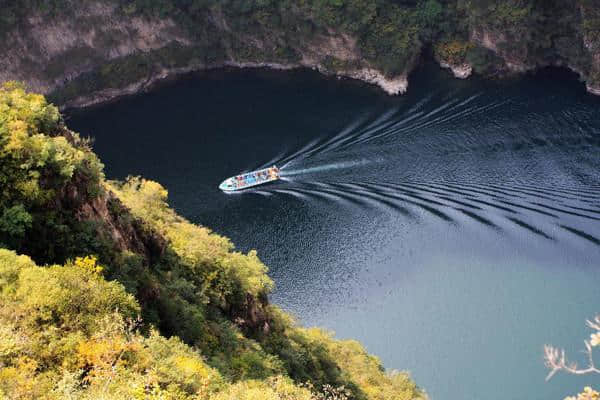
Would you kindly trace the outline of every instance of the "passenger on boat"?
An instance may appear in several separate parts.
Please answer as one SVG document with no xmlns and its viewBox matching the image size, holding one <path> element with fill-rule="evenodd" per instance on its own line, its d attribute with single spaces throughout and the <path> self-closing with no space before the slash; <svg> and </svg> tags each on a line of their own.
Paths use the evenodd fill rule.
<svg viewBox="0 0 600 400">
<path fill-rule="evenodd" d="M 270 178 L 274 178 L 276 177 L 275 172 L 273 168 L 274 167 L 272 167 L 268 169 L 268 173 Z"/>
</svg>

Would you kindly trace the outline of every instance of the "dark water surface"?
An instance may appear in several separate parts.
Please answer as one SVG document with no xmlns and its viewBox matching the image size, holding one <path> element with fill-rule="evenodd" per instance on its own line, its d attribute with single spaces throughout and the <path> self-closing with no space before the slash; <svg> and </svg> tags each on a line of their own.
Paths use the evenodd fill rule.
<svg viewBox="0 0 600 400">
<path fill-rule="evenodd" d="M 508 81 L 456 80 L 434 67 L 424 67 L 412 76 L 408 95 L 390 98 L 374 88 L 351 81 L 327 79 L 309 71 L 278 72 L 257 70 L 214 71 L 188 77 L 151 92 L 70 116 L 70 127 L 96 139 L 95 146 L 111 179 L 139 174 L 162 183 L 170 191 L 170 202 L 182 215 L 228 236 L 243 250 L 256 248 L 278 286 L 271 299 L 299 317 L 303 324 L 331 328 L 339 338 L 357 338 L 389 368 L 408 370 L 433 398 L 459 400 L 560 399 L 587 384 L 600 384 L 599 378 L 559 375 L 546 384 L 541 348 L 546 342 L 563 346 L 581 363 L 582 340 L 589 336 L 584 321 L 600 311 L 600 99 L 587 94 L 572 75 L 553 70 Z M 285 181 L 228 196 L 216 188 L 225 177 L 273 163 L 283 168 Z"/>
</svg>

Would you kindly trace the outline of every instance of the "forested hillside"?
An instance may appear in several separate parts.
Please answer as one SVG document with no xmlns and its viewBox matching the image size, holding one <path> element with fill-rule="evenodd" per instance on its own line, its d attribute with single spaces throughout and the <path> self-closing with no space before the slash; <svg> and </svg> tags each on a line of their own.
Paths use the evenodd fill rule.
<svg viewBox="0 0 600 400">
<path fill-rule="evenodd" d="M 289 315 L 267 302 L 273 284 L 256 253 L 240 254 L 229 240 L 181 218 L 167 205 L 167 192 L 160 184 L 137 177 L 121 182 L 106 182 L 101 163 L 91 150 L 89 142 L 67 128 L 56 107 L 47 103 L 43 96 L 26 92 L 20 84 L 8 83 L 0 88 L 0 399 L 69 398 L 104 399 L 422 399 L 426 396 L 405 373 L 384 371 L 378 359 L 370 355 L 357 342 L 336 340 L 326 331 L 299 327 Z"/>
<path fill-rule="evenodd" d="M 556 0 L 226 0 L 82 0 L 30 0 L 18 3 L 1 0 L 0 33 L 0 81 L 16 79 L 26 82 L 30 88 L 49 94 L 60 104 L 85 105 L 145 89 L 159 79 L 182 72 L 227 65 L 286 68 L 301 66 L 319 69 L 323 73 L 347 76 L 377 84 L 392 94 L 406 91 L 408 75 L 424 57 L 432 57 L 459 77 L 467 77 L 473 72 L 493 76 L 522 72 L 549 65 L 566 66 L 579 73 L 591 92 L 600 92 L 600 12 L 595 0 L 560 1 Z"/>
</svg>

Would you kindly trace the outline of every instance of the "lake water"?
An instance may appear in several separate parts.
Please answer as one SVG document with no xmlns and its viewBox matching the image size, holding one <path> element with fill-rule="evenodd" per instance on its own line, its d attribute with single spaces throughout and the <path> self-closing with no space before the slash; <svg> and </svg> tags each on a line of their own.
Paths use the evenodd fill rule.
<svg viewBox="0 0 600 400">
<path fill-rule="evenodd" d="M 138 175 L 161 182 L 169 191 L 171 205 L 189 219 L 230 237 L 241 250 L 257 249 L 277 286 L 270 299 L 297 316 L 302 323 L 334 330 L 339 338 L 357 338 L 389 368 L 408 370 L 433 399 L 472 400 L 558 400 L 588 384 L 600 386 L 598 376 L 575 377 L 560 374 L 547 383 L 541 348 L 546 342 L 565 347 L 575 360 L 585 363 L 580 352 L 589 333 L 584 322 L 600 311 L 600 99 L 589 95 L 572 74 L 554 70 L 498 82 L 477 79 L 456 80 L 434 66 L 425 66 L 411 76 L 409 91 L 405 96 L 387 96 L 377 89 L 354 81 L 325 78 L 312 71 L 220 70 L 191 75 L 148 93 L 70 115 L 69 126 L 92 137 L 110 178 Z M 282 169 L 285 180 L 237 194 L 226 195 L 216 188 L 225 177 L 275 163 Z"/>
</svg>

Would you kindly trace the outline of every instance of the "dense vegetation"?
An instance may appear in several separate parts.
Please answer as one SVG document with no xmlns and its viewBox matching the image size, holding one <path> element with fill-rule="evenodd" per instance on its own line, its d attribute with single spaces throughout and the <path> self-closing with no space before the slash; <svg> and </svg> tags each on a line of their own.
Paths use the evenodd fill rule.
<svg viewBox="0 0 600 400">
<path fill-rule="evenodd" d="M 321 69 L 331 72 L 350 70 L 368 65 L 378 69 L 388 76 L 404 75 L 411 71 L 423 55 L 433 54 L 437 59 L 457 65 L 468 64 L 478 73 L 490 75 L 527 70 L 546 65 L 567 65 L 577 71 L 593 86 L 600 86 L 600 67 L 596 55 L 600 49 L 600 11 L 594 0 L 576 0 L 569 2 L 554 0 L 258 0 L 82 0 L 30 0 L 19 2 L 0 0 L 0 37 L 20 27 L 27 31 L 27 19 L 33 14 L 49 21 L 71 20 L 88 26 L 100 22 L 85 18 L 85 5 L 103 3 L 115 9 L 114 14 L 126 18 L 138 17 L 154 21 L 167 18 L 173 20 L 189 40 L 185 43 L 174 41 L 156 49 L 131 53 L 119 58 L 108 57 L 103 53 L 120 41 L 119 31 L 107 31 L 95 37 L 92 48 L 81 43 L 55 59 L 44 61 L 45 65 L 25 64 L 24 69 L 49 80 L 65 80 L 66 63 L 81 66 L 82 74 L 75 77 L 70 76 L 53 94 L 53 99 L 62 103 L 81 95 L 109 88 L 122 88 L 134 82 L 144 81 L 166 69 L 220 65 L 227 61 L 293 63 L 299 62 L 308 50 L 326 42 L 325 36 L 349 37 L 357 58 L 343 59 L 331 54 L 323 56 L 319 61 Z M 25 53 L 22 60 L 30 60 Z"/>
<path fill-rule="evenodd" d="M 172 17 L 189 30 L 205 52 L 215 52 L 208 57 L 216 59 L 224 56 L 225 48 L 232 48 L 238 56 L 255 61 L 259 58 L 273 58 L 290 61 L 298 59 L 299 55 L 296 50 L 319 33 L 332 29 L 343 31 L 357 38 L 364 56 L 390 74 L 405 72 L 420 52 L 422 45 L 435 37 L 454 30 L 447 15 L 454 8 L 452 4 L 443 4 L 436 0 L 401 1 L 393 0 L 372 1 L 354 0 L 228 0 L 224 1 L 208 0 L 106 0 L 115 3 L 124 14 L 158 18 Z M 2 0 L 3 13 L 0 23 L 6 31 L 28 16 L 32 9 L 47 15 L 67 15 L 72 9 L 69 0 L 55 0 L 49 1 L 29 0 L 24 4 L 17 5 L 7 0 Z M 228 22 L 233 33 L 220 32 L 223 37 L 215 37 L 210 20 L 211 15 L 222 15 Z M 252 36 L 271 42 L 274 34 L 273 49 L 259 49 L 250 47 L 242 40 L 244 36 Z M 211 42 L 214 48 L 208 48 Z"/>
<path fill-rule="evenodd" d="M 66 127 L 58 111 L 40 95 L 28 93 L 19 85 L 11 83 L 0 87 L 0 399 L 62 398 L 117 399 L 417 399 L 426 397 L 404 373 L 385 372 L 378 361 L 354 341 L 337 341 L 327 332 L 299 327 L 290 316 L 268 303 L 267 296 L 273 285 L 255 251 L 240 254 L 229 240 L 180 218 L 167 204 L 167 192 L 160 184 L 137 177 L 123 182 L 105 182 L 101 164 L 86 142 Z"/>
</svg>

